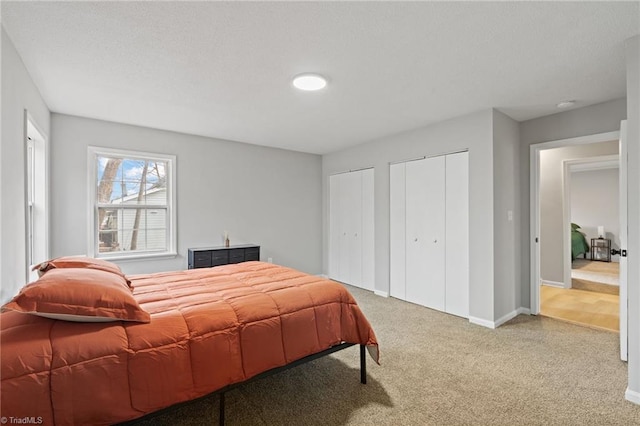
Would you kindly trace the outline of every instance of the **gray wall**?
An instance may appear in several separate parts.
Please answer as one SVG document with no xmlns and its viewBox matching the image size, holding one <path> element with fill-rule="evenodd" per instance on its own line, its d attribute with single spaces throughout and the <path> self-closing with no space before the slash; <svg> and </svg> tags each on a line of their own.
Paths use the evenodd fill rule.
<svg viewBox="0 0 640 426">
<path fill-rule="evenodd" d="M 619 210 L 619 167 L 605 169 L 571 172 L 570 184 L 571 222 L 579 224 L 582 232 L 586 234 L 586 239 L 590 244 L 590 239 L 599 237 L 597 226 L 603 225 L 605 230 L 605 238 L 611 239 L 612 248 L 620 249 Z M 619 262 L 619 256 L 612 256 L 612 261 Z"/>
<path fill-rule="evenodd" d="M 328 183 L 330 174 L 369 167 L 375 167 L 375 289 L 380 292 L 389 292 L 389 163 L 469 149 L 470 197 L 470 252 L 474 254 L 470 258 L 470 316 L 488 321 L 494 321 L 494 278 L 493 229 L 494 225 L 493 184 L 493 110 L 484 110 L 427 127 L 380 139 L 345 150 L 323 156 L 323 226 L 328 231 Z M 323 248 L 323 271 L 328 272 L 328 233 L 324 231 Z"/>
<path fill-rule="evenodd" d="M 519 283 L 521 265 L 520 232 L 520 211 L 519 174 L 517 168 L 520 153 L 519 134 L 519 123 L 499 112 L 494 110 L 493 119 L 493 144 L 494 166 L 493 170 L 494 180 L 494 268 L 495 274 L 494 318 L 499 319 L 510 314 L 516 309 L 521 307 L 521 287 Z"/>
<path fill-rule="evenodd" d="M 564 236 L 563 217 L 564 192 L 563 187 L 563 161 L 568 160 L 593 157 L 597 156 L 618 154 L 618 139 L 609 142 L 595 143 L 586 145 L 570 146 L 540 151 L 540 275 L 542 280 L 558 283 L 564 282 L 564 251 L 563 240 Z"/>
<path fill-rule="evenodd" d="M 272 257 L 274 262 L 318 275 L 322 268 L 321 237 L 321 156 L 201 137 L 52 113 L 52 186 L 51 226 L 52 256 L 87 253 L 88 210 L 87 191 L 87 146 L 94 146 L 177 155 L 176 173 L 178 258 L 171 259 L 117 262 L 126 273 L 144 273 L 158 271 L 187 269 L 187 248 L 221 245 L 223 231 L 228 230 L 232 244 L 260 243 L 262 260 Z"/>
<path fill-rule="evenodd" d="M 627 136 L 628 146 L 628 225 L 629 235 L 627 247 L 629 255 L 628 260 L 628 288 L 629 308 L 628 312 L 629 336 L 629 358 L 628 367 L 629 381 L 628 390 L 634 398 L 635 402 L 640 404 L 640 219 L 640 78 L 640 34 L 626 41 L 627 71 L 627 102 L 628 118 L 627 122 L 628 130 Z"/>
<path fill-rule="evenodd" d="M 614 131 L 618 131 L 620 127 L 620 121 L 626 118 L 626 111 L 627 107 L 625 99 L 619 99 L 590 106 L 522 122 L 520 124 L 520 165 L 521 242 L 521 306 L 530 308 L 530 240 L 529 235 L 530 219 L 530 145 L 545 142 Z"/>
<path fill-rule="evenodd" d="M 26 259 L 25 188 L 24 181 L 26 173 L 25 168 L 25 149 L 24 142 L 25 134 L 24 111 L 28 110 L 34 120 L 47 137 L 50 133 L 50 113 L 3 27 L 1 33 L 1 95 L 2 113 L 0 155 L 0 216 L 0 303 L 5 303 L 26 283 Z"/>
</svg>

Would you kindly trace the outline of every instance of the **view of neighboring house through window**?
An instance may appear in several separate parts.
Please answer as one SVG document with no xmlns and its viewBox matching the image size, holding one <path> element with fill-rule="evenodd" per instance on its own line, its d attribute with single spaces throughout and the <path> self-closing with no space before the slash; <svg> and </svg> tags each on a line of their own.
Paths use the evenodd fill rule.
<svg viewBox="0 0 640 426">
<path fill-rule="evenodd" d="M 119 257 L 130 257 L 138 255 L 171 254 L 175 253 L 172 189 L 173 191 L 172 174 L 174 157 L 155 154 L 110 150 L 90 147 L 90 162 L 94 178 L 94 191 L 92 191 L 92 209 L 93 237 L 90 244 L 95 256 L 112 258 Z"/>
</svg>

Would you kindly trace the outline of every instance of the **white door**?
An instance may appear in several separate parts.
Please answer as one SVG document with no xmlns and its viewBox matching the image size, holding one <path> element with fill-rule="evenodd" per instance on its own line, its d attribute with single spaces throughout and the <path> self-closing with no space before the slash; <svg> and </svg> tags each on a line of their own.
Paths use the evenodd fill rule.
<svg viewBox="0 0 640 426">
<path fill-rule="evenodd" d="M 625 120 L 621 122 L 619 151 L 620 155 L 619 170 L 619 211 L 620 249 L 626 251 L 628 230 L 627 221 L 627 163 L 628 159 L 627 154 L 627 122 Z M 628 324 L 627 311 L 628 307 L 627 284 L 627 258 L 621 252 L 619 263 L 619 277 L 620 331 L 620 349 L 621 359 L 627 362 L 628 350 Z"/>
<path fill-rule="evenodd" d="M 406 292 L 405 288 L 406 278 L 406 216 L 405 177 L 406 163 L 391 164 L 390 168 L 390 295 L 399 299 L 406 300 Z"/>
<path fill-rule="evenodd" d="M 346 276 L 343 282 L 357 286 L 362 288 L 362 179 L 362 172 L 351 172 L 343 174 L 344 182 L 344 199 L 346 208 L 342 212 L 345 218 L 346 225 L 344 229 L 346 234 L 346 243 L 343 247 L 347 250 L 341 253 L 341 258 L 346 260 Z"/>
<path fill-rule="evenodd" d="M 340 217 L 341 208 L 340 197 L 339 193 L 340 189 L 340 175 L 333 175 L 329 177 L 329 266 L 329 277 L 338 280 L 340 275 L 340 255 L 341 233 L 342 227 L 340 223 L 341 215 Z"/>
<path fill-rule="evenodd" d="M 468 152 L 446 155 L 446 175 L 445 179 L 446 189 L 446 243 L 445 256 L 446 260 L 445 311 L 458 316 L 468 318 L 469 314 L 469 195 Z"/>
<path fill-rule="evenodd" d="M 445 311 L 445 252 L 444 248 L 445 218 L 445 158 L 441 156 L 407 163 L 406 168 L 406 294 L 407 300 L 441 311 Z"/>
<path fill-rule="evenodd" d="M 373 198 L 374 172 L 372 168 L 360 171 L 344 173 L 330 176 L 329 183 L 329 277 L 341 282 L 372 290 L 374 286 L 374 202 Z"/>
<path fill-rule="evenodd" d="M 362 244 L 362 275 L 361 286 L 366 289 L 373 290 L 375 287 L 375 249 L 374 198 L 374 169 L 367 169 L 362 171 L 362 236 L 361 240 Z"/>
<path fill-rule="evenodd" d="M 339 281 L 347 283 L 351 281 L 350 276 L 349 254 L 351 247 L 351 235 L 349 227 L 351 222 L 349 213 L 351 209 L 348 184 L 349 184 L 347 173 L 338 175 L 337 184 L 337 196 L 339 200 L 340 211 L 338 213 L 338 236 L 339 240 L 338 245 L 338 270 L 335 278 Z"/>
</svg>

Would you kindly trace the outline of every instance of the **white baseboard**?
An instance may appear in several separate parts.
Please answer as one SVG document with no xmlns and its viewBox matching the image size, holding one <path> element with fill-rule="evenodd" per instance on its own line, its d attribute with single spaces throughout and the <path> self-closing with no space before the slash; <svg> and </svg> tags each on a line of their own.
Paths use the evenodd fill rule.
<svg viewBox="0 0 640 426">
<path fill-rule="evenodd" d="M 640 392 L 632 391 L 631 389 L 627 388 L 625 394 L 625 398 L 629 401 L 634 403 L 640 405 Z"/>
<path fill-rule="evenodd" d="M 389 296 L 388 292 L 378 291 L 380 290 L 374 290 L 374 293 L 375 295 L 383 297 L 388 298 Z"/>
<path fill-rule="evenodd" d="M 483 326 L 488 328 L 495 329 L 510 320 L 514 318 L 520 314 L 531 314 L 529 309 L 521 307 L 507 314 L 495 321 L 491 321 L 475 317 L 469 317 L 469 321 L 474 324 Z"/>
<path fill-rule="evenodd" d="M 475 317 L 469 316 L 469 321 L 474 324 L 493 329 L 497 328 L 496 327 L 494 322 Z"/>
<path fill-rule="evenodd" d="M 495 323 L 497 328 L 498 327 L 503 324 L 514 318 L 519 314 L 518 310 L 515 310 L 511 312 L 498 319 Z"/>
<path fill-rule="evenodd" d="M 564 283 L 563 282 L 559 282 L 546 280 L 541 280 L 541 284 L 544 285 L 545 285 L 558 288 L 566 288 Z"/>
<path fill-rule="evenodd" d="M 324 274 L 318 274 L 317 276 L 321 278 L 327 279 L 329 278 L 328 275 Z"/>
</svg>

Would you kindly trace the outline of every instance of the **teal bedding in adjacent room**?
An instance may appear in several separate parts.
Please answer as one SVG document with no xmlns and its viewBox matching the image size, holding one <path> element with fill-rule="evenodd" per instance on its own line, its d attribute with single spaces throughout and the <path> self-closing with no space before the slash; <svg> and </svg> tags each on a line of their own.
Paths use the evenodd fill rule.
<svg viewBox="0 0 640 426">
<path fill-rule="evenodd" d="M 572 261 L 576 259 L 578 255 L 585 254 L 586 259 L 586 253 L 589 252 L 589 246 L 583 233 L 580 230 L 579 232 L 580 226 L 572 222 L 571 227 L 571 239 L 572 257 Z"/>
</svg>

